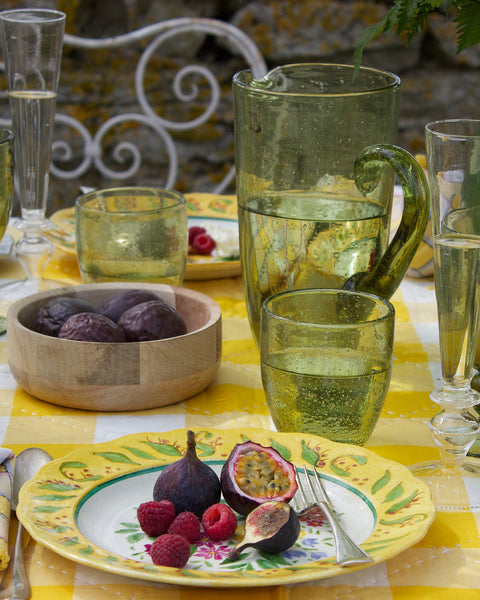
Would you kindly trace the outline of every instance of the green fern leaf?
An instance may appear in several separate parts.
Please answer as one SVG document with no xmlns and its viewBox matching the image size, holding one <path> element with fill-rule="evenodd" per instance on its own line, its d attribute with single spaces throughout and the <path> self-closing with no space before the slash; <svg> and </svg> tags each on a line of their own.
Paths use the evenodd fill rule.
<svg viewBox="0 0 480 600">
<path fill-rule="evenodd" d="M 408 41 L 410 41 L 417 36 L 419 32 L 425 28 L 427 20 L 429 14 L 442 5 L 443 0 L 432 0 L 428 1 L 420 0 L 404 0 L 402 10 L 399 14 L 399 18 L 396 26 L 397 33 L 406 33 Z"/>
<path fill-rule="evenodd" d="M 457 31 L 457 52 L 480 43 L 480 0 L 394 0 L 393 4 L 382 20 L 365 28 L 354 45 L 354 63 L 357 71 L 360 66 L 366 46 L 375 38 L 381 34 L 390 34 L 405 35 L 409 43 L 426 25 L 429 14 L 442 7 L 448 16 L 453 9 L 456 13 L 454 19 Z"/>
<path fill-rule="evenodd" d="M 372 25 L 364 29 L 357 40 L 354 45 L 354 51 L 353 58 L 356 69 L 359 67 L 362 61 L 363 55 L 364 50 L 372 40 L 380 34 L 382 30 L 382 22 Z"/>
<path fill-rule="evenodd" d="M 464 1 L 457 2 L 457 14 L 454 20 L 457 29 L 458 41 L 457 52 L 459 53 L 464 50 L 477 44 L 480 43 L 480 2 L 476 0 Z"/>
</svg>

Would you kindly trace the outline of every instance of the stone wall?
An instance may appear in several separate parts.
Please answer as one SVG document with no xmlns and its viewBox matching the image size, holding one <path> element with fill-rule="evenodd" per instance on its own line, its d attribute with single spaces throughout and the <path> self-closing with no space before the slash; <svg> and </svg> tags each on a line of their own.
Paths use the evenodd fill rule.
<svg viewBox="0 0 480 600">
<path fill-rule="evenodd" d="M 269 67 L 299 61 L 352 63 L 353 44 L 365 26 L 382 18 L 389 2 L 337 0 L 149 0 L 30 0 L 29 6 L 57 8 L 67 13 L 67 32 L 86 37 L 113 36 L 170 18 L 190 16 L 213 17 L 232 23 L 249 35 L 259 47 Z M 365 52 L 363 64 L 393 71 L 402 78 L 402 96 L 398 143 L 414 154 L 424 150 L 424 126 L 427 121 L 442 118 L 469 117 L 480 118 L 480 48 L 473 48 L 456 55 L 456 35 L 452 21 L 438 12 L 430 17 L 426 29 L 409 45 L 395 36 L 375 40 Z M 193 118 L 202 112 L 209 90 L 203 87 L 194 102 L 181 103 L 174 97 L 171 84 L 174 74 L 186 63 L 210 64 L 220 81 L 222 100 L 218 112 L 196 132 L 172 132 L 181 149 L 180 172 L 174 187 L 183 191 L 210 191 L 226 171 L 233 158 L 233 114 L 231 100 L 231 77 L 236 71 L 245 67 L 244 61 L 235 53 L 209 36 L 201 36 L 177 38 L 155 55 L 146 83 L 150 100 L 162 116 L 176 120 Z M 127 48 L 97 52 L 67 48 L 64 52 L 57 110 L 81 120 L 93 135 L 104 120 L 120 112 L 139 111 L 134 89 L 133 73 L 139 56 L 148 42 L 144 41 Z M 112 133 L 105 143 L 105 154 L 109 153 L 119 140 L 141 141 L 143 163 L 139 174 L 123 183 L 164 183 L 167 159 L 158 139 L 144 128 L 132 124 Z M 52 178 L 49 211 L 72 205 L 78 190 L 78 181 L 70 182 Z M 82 159 L 82 141 L 70 131 L 73 155 L 61 165 L 68 169 L 78 167 Z M 103 178 L 92 169 L 80 177 L 83 185 L 104 186 L 122 182 Z M 2 9 L 25 6 L 23 2 L 2 0 Z M 8 105 L 0 103 L 0 116 L 8 116 Z"/>
</svg>

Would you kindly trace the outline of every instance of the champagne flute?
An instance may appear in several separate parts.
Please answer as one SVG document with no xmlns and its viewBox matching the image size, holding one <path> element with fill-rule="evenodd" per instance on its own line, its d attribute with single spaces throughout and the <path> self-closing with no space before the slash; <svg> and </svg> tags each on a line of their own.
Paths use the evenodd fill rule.
<svg viewBox="0 0 480 600">
<path fill-rule="evenodd" d="M 440 405 L 441 411 L 429 421 L 433 437 L 440 449 L 441 461 L 417 464 L 410 467 L 414 474 L 424 480 L 430 488 L 435 505 L 442 510 L 461 510 L 480 507 L 480 461 L 465 458 L 480 430 L 478 417 L 472 408 L 480 402 L 480 395 L 471 388 L 479 329 L 480 301 L 480 120 L 457 119 L 429 123 L 426 127 L 427 160 L 432 199 L 432 220 L 434 251 L 435 285 L 439 326 L 442 375 L 442 387 L 431 394 L 431 399 Z"/>
<path fill-rule="evenodd" d="M 26 273 L 26 279 L 0 287 L 0 300 L 3 309 L 17 299 L 41 290 L 63 285 L 43 278 L 43 271 L 54 249 L 53 244 L 42 234 L 49 225 L 45 217 L 57 90 L 60 68 L 65 20 L 65 13 L 56 10 L 34 9 L 19 9 L 0 12 L 0 27 L 14 137 L 15 174 L 21 206 L 21 221 L 19 226 L 23 231 L 23 235 L 15 244 L 15 254 Z"/>
</svg>

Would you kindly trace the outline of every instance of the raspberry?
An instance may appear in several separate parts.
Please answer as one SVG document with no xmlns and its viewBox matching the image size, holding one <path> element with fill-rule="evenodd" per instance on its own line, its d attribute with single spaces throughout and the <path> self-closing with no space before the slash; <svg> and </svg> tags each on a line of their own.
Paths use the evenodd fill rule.
<svg viewBox="0 0 480 600">
<path fill-rule="evenodd" d="M 185 511 L 178 514 L 177 516 L 168 528 L 168 534 L 177 534 L 183 536 L 188 542 L 192 543 L 200 539 L 201 533 L 200 526 L 200 522 L 197 516 L 193 512 Z"/>
<path fill-rule="evenodd" d="M 190 556 L 190 544 L 184 537 L 174 534 L 163 534 L 156 539 L 151 546 L 150 551 L 150 555 L 154 564 L 164 566 L 182 568 L 187 564 Z"/>
<path fill-rule="evenodd" d="M 237 519 L 235 514 L 229 506 L 221 503 L 217 503 L 207 508 L 202 517 L 202 525 L 205 532 L 213 541 L 221 541 L 229 538 L 235 533 L 237 526 Z"/>
<path fill-rule="evenodd" d="M 193 249 L 199 254 L 203 255 L 207 255 L 211 253 L 216 246 L 216 243 L 210 235 L 206 233 L 200 233 L 194 238 L 193 243 Z"/>
<path fill-rule="evenodd" d="M 188 242 L 189 246 L 193 246 L 193 242 L 196 236 L 203 233 L 206 233 L 206 231 L 203 227 L 195 226 L 191 226 L 188 230 Z"/>
<path fill-rule="evenodd" d="M 159 502 L 153 500 L 141 504 L 137 510 L 137 518 L 141 528 L 148 536 L 158 536 L 167 532 L 169 526 L 175 518 L 176 513 L 174 504 L 168 500 L 162 500 Z"/>
</svg>

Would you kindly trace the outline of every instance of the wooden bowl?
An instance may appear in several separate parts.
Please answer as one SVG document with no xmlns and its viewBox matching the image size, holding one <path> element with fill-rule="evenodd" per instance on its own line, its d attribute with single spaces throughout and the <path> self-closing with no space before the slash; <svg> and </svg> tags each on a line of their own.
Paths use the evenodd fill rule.
<svg viewBox="0 0 480 600">
<path fill-rule="evenodd" d="M 12 373 L 19 386 L 35 397 L 61 406 L 98 411 L 129 411 L 155 408 L 184 400 L 202 391 L 215 377 L 221 361 L 221 310 L 216 302 L 203 294 L 183 288 L 158 284 L 124 283 L 119 282 L 81 285 L 56 289 L 32 295 L 17 302 L 10 308 L 7 317 L 7 358 Z M 188 333 L 181 336 L 154 341 L 119 343 L 83 342 L 52 337 L 33 331 L 33 327 L 38 309 L 48 301 L 56 297 L 67 296 L 88 300 L 98 307 L 110 296 L 129 289 L 147 289 L 156 293 L 175 308 L 185 321 Z"/>
</svg>

